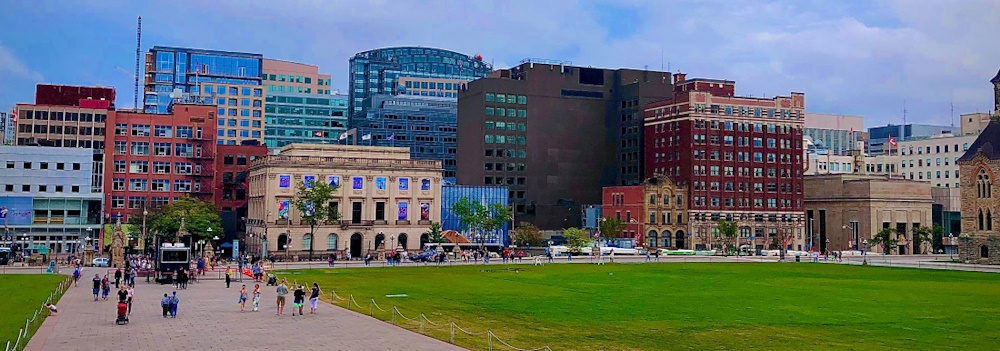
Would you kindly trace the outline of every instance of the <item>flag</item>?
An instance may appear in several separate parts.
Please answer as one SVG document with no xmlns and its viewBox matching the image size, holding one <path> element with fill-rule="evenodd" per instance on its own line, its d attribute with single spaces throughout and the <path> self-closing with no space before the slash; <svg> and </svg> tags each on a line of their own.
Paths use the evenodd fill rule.
<svg viewBox="0 0 1000 351">
<path fill-rule="evenodd" d="M 853 128 L 851 128 L 849 132 L 849 135 L 853 135 Z"/>
<path fill-rule="evenodd" d="M 371 140 L 372 136 L 371 134 L 364 134 L 363 136 L 362 134 L 361 140 Z"/>
<path fill-rule="evenodd" d="M 897 146 L 897 143 L 895 139 L 891 136 L 890 135 L 888 140 L 889 142 L 893 147 Z"/>
<path fill-rule="evenodd" d="M 318 137 L 322 137 L 323 136 L 323 132 L 321 131 L 314 131 L 314 136 Z"/>
<path fill-rule="evenodd" d="M 394 140 L 394 134 L 391 135 L 386 138 L 386 140 L 390 141 Z"/>
<path fill-rule="evenodd" d="M 346 140 L 348 136 L 349 135 L 345 132 L 346 133 L 341 133 L 339 137 L 339 140 Z"/>
<path fill-rule="evenodd" d="M 16 123 L 17 121 L 17 112 L 16 108 L 13 108 L 11 114 L 12 118 L 11 119 L 13 123 Z"/>
</svg>

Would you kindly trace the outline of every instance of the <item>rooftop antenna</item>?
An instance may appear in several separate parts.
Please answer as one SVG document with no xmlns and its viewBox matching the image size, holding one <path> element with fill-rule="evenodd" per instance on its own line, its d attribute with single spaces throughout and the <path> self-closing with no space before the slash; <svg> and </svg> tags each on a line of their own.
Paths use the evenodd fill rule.
<svg viewBox="0 0 1000 351">
<path fill-rule="evenodd" d="M 661 73 L 664 69 L 664 52 L 662 48 L 661 49 Z"/>
<path fill-rule="evenodd" d="M 954 127 L 954 106 L 953 99 L 950 103 L 950 111 L 951 123 L 951 127 Z"/>
<path fill-rule="evenodd" d="M 138 16 L 137 23 L 137 43 L 135 57 L 135 75 L 134 73 L 133 109 L 137 112 L 139 111 L 138 100 L 139 82 L 139 78 L 141 74 L 140 69 L 140 61 L 141 39 L 141 16 Z"/>
</svg>

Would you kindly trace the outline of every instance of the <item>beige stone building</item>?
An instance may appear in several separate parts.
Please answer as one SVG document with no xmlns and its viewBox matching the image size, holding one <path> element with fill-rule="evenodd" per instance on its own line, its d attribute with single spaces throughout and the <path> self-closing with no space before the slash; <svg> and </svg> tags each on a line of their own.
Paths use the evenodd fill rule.
<svg viewBox="0 0 1000 351">
<path fill-rule="evenodd" d="M 960 239 L 958 245 L 963 261 L 984 261 L 995 264 L 1000 264 L 1000 222 L 996 219 L 1000 204 L 1000 190 L 994 181 L 1000 171 L 1000 116 L 994 118 L 969 149 L 958 161 L 961 183 L 961 217 L 963 238 L 967 233 L 970 239 Z"/>
<path fill-rule="evenodd" d="M 913 228 L 932 225 L 932 200 L 930 183 L 925 182 L 879 176 L 837 174 L 806 176 L 804 183 L 805 206 L 807 219 L 806 246 L 817 248 L 821 252 L 864 248 L 870 239 L 884 228 L 895 228 L 899 246 L 891 251 L 896 254 L 920 254 L 930 249 L 930 243 L 914 243 Z M 882 250 L 872 244 L 871 250 L 877 252 Z"/>
<path fill-rule="evenodd" d="M 422 238 L 432 222 L 440 222 L 442 165 L 440 161 L 422 160 L 410 160 L 409 148 L 307 144 L 290 144 L 280 149 L 279 153 L 254 161 L 249 170 L 248 243 L 254 253 L 262 252 L 260 246 L 266 246 L 266 253 L 278 256 L 304 259 L 312 249 L 312 257 L 325 257 L 335 251 L 340 258 L 349 253 L 354 258 L 370 252 L 380 256 L 387 249 L 419 250 L 426 238 Z M 294 208 L 293 200 L 298 184 L 307 180 L 328 182 L 338 187 L 329 206 L 341 216 L 339 221 L 316 226 L 314 239 L 309 236 L 310 227 L 302 221 L 302 214 Z"/>
<path fill-rule="evenodd" d="M 645 209 L 648 217 L 645 227 L 647 243 L 646 247 L 653 248 L 686 248 L 688 228 L 686 220 L 687 216 L 687 202 L 685 198 L 688 191 L 688 186 L 678 184 L 668 177 L 660 175 L 646 180 L 642 185 L 645 195 Z"/>
</svg>

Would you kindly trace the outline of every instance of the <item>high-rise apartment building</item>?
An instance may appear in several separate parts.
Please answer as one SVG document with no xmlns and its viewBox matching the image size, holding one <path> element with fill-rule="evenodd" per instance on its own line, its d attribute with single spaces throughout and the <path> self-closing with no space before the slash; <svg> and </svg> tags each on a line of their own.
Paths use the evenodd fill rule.
<svg viewBox="0 0 1000 351">
<path fill-rule="evenodd" d="M 317 66 L 287 61 L 271 59 L 264 59 L 262 63 L 263 67 L 262 79 L 269 95 L 276 92 L 289 93 L 298 93 L 327 95 L 331 94 L 331 76 L 328 74 L 320 74 Z"/>
<path fill-rule="evenodd" d="M 347 130 L 348 120 L 348 96 L 339 94 L 289 93 L 291 92 L 268 92 L 266 99 L 265 114 L 265 143 L 268 148 L 276 149 L 292 143 L 338 144 L 340 134 Z"/>
<path fill-rule="evenodd" d="M 669 85 L 669 73 L 580 67 L 526 60 L 516 67 L 495 72 L 489 77 L 473 81 L 459 95 L 457 179 L 461 185 L 504 185 L 509 188 L 511 204 L 516 216 L 545 230 L 555 230 L 578 225 L 581 205 L 601 203 L 601 185 L 617 184 L 626 176 L 639 176 L 641 139 L 636 135 L 634 110 L 644 101 L 654 99 L 645 90 L 646 83 L 652 92 Z"/>
<path fill-rule="evenodd" d="M 436 86 L 440 84 L 440 89 L 434 89 L 435 94 L 440 90 L 442 98 L 447 93 L 456 94 L 459 88 L 454 80 L 466 82 L 490 75 L 492 65 L 483 61 L 481 56 L 472 56 L 442 49 L 415 47 L 389 47 L 362 52 L 355 55 L 349 61 L 350 96 L 349 109 L 352 115 L 362 110 L 362 102 L 371 95 L 380 94 L 397 95 L 400 91 L 400 87 L 416 89 L 418 93 L 430 93 L 431 89 L 429 84 L 433 82 Z M 404 77 L 417 78 L 405 80 L 400 85 L 400 79 Z M 452 85 L 452 91 L 445 89 L 448 83 Z M 413 87 L 413 83 L 419 83 L 421 88 Z M 410 87 L 406 87 L 406 81 L 410 82 Z M 428 88 L 422 88 L 426 82 Z"/>
<path fill-rule="evenodd" d="M 111 222 L 121 217 L 122 222 L 127 222 L 129 216 L 160 208 L 184 196 L 192 196 L 207 201 L 212 201 L 217 190 L 214 171 L 217 154 L 216 131 L 216 106 L 208 104 L 176 102 L 171 105 L 170 114 L 118 112 L 106 136 L 109 162 L 105 165 L 106 180 L 104 189 L 105 197 L 104 206 Z"/>
<path fill-rule="evenodd" d="M 221 144 L 236 145 L 245 140 L 256 140 L 263 143 L 264 100 L 262 80 L 263 57 L 259 54 L 159 46 L 154 46 L 145 56 L 145 91 L 144 104 L 146 113 L 168 114 L 170 106 L 178 94 L 195 96 L 204 101 L 210 101 L 217 106 L 218 123 L 217 142 Z"/>
<path fill-rule="evenodd" d="M 675 98 L 650 104 L 645 107 L 645 176 L 667 175 L 679 183 L 688 184 L 688 218 L 694 242 L 709 242 L 719 219 L 734 221 L 739 225 L 739 243 L 762 248 L 794 247 L 801 242 L 805 219 L 803 213 L 803 140 L 805 97 L 800 92 L 768 99 L 736 96 L 734 81 L 707 79 L 686 80 L 685 74 L 675 76 Z"/>
<path fill-rule="evenodd" d="M 450 98 L 401 95 L 393 96 L 380 94 L 374 95 L 363 102 L 365 112 L 354 116 L 352 124 L 355 129 L 351 142 L 362 145 L 406 147 L 410 149 L 411 158 L 417 160 L 441 160 L 444 168 L 443 176 L 446 182 L 455 183 L 457 171 L 456 155 L 457 151 L 457 104 L 455 98 Z M 514 130 L 515 124 L 508 126 L 501 124 L 500 128 Z M 370 136 L 370 140 L 362 140 L 361 136 Z"/>
</svg>

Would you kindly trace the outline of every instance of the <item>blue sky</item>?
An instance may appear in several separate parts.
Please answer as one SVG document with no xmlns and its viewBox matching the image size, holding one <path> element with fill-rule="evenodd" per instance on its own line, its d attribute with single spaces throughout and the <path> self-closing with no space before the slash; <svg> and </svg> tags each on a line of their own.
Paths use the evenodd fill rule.
<svg viewBox="0 0 1000 351">
<path fill-rule="evenodd" d="M 233 0 L 202 1 L 186 0 L 162 1 L 0 0 L 0 109 L 32 100 L 35 83 L 116 86 L 119 108 L 132 106 L 132 79 L 115 67 L 134 70 L 135 16 L 143 15 L 143 51 L 156 44 L 263 53 L 267 57 L 317 64 L 323 73 L 332 74 L 334 88 L 345 90 L 348 60 L 353 53 L 378 47 L 404 45 L 433 46 L 484 57 L 499 67 L 508 67 L 527 57 L 572 61 L 576 65 L 613 68 L 659 68 L 661 64 L 695 77 L 734 79 L 740 95 L 771 96 L 797 91 L 806 93 L 807 111 L 863 115 L 868 126 L 902 122 L 903 103 L 907 106 L 909 122 L 950 124 L 950 107 L 953 102 L 956 114 L 992 109 L 992 89 L 988 81 L 1000 68 L 1000 0 L 748 1 L 599 1 L 485 1 L 295 0 L 273 1 Z"/>
</svg>

